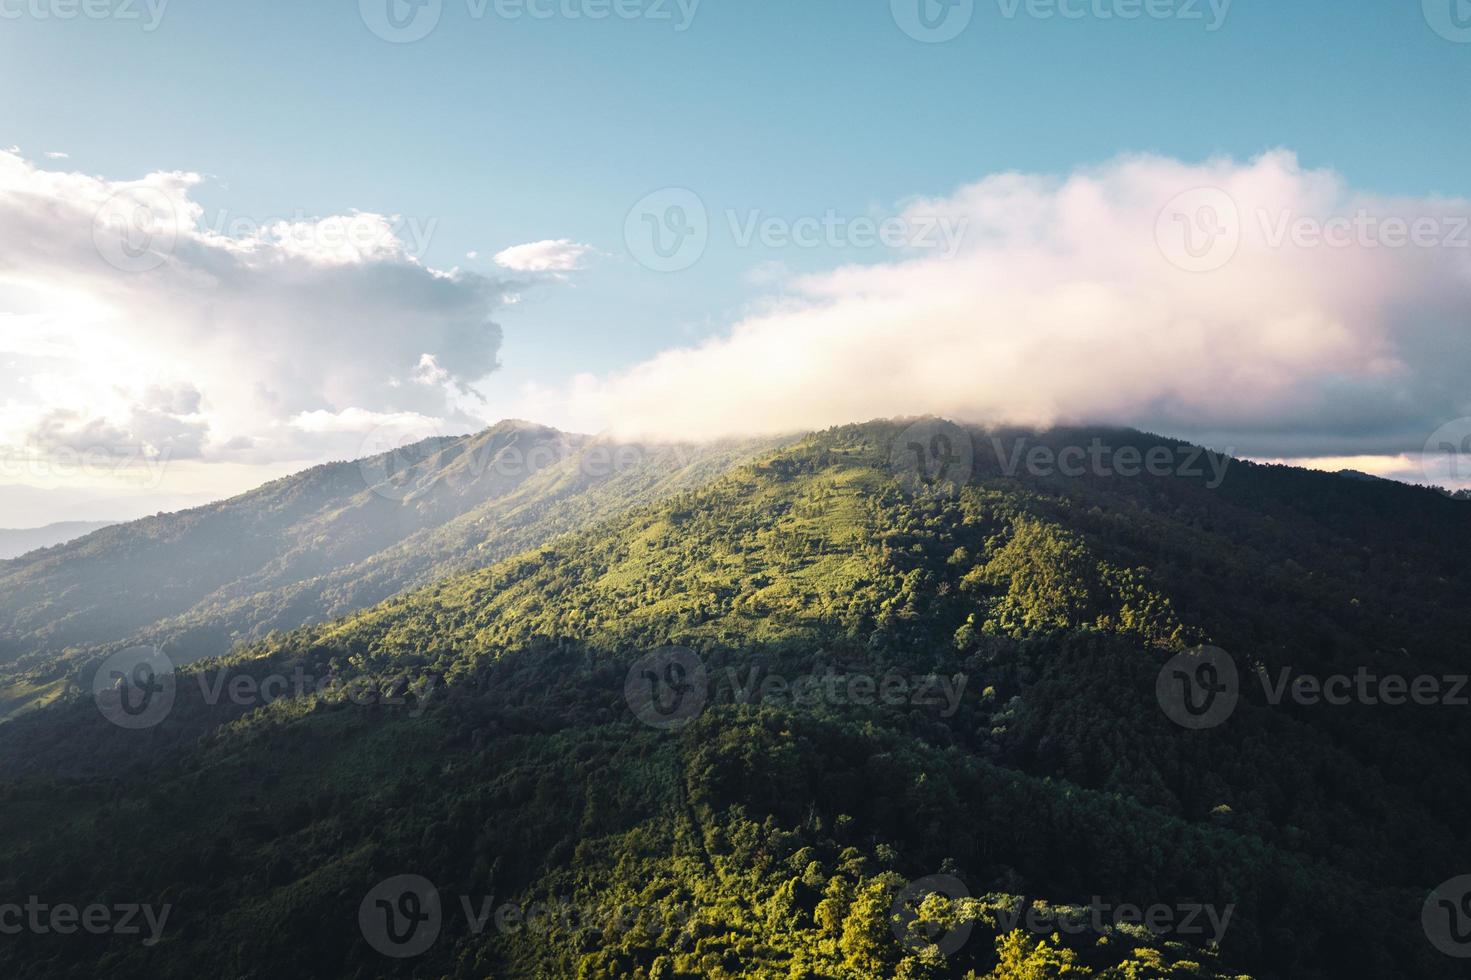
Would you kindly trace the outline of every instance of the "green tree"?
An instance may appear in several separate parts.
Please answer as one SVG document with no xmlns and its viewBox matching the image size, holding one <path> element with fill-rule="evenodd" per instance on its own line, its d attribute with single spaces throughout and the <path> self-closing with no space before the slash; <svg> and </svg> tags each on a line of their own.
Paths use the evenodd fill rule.
<svg viewBox="0 0 1471 980">
<path fill-rule="evenodd" d="M 870 882 L 861 889 L 851 904 L 843 923 L 840 947 L 849 968 L 862 974 L 877 976 L 886 975 L 887 969 L 895 959 L 896 950 L 888 919 L 891 901 L 887 890 L 880 882 Z"/>
<path fill-rule="evenodd" d="M 1076 954 L 1069 950 L 1051 945 L 1044 939 L 1030 936 L 1022 930 L 1017 930 L 998 938 L 996 945 L 999 962 L 989 976 L 991 980 L 1057 980 L 1061 978 L 1082 978 L 1090 976 L 1090 971 L 1076 965 Z"/>
<path fill-rule="evenodd" d="M 827 883 L 822 900 L 817 904 L 814 914 L 814 918 L 820 930 L 829 935 L 836 936 L 840 934 L 853 898 L 852 889 L 846 879 L 836 875 Z"/>
</svg>

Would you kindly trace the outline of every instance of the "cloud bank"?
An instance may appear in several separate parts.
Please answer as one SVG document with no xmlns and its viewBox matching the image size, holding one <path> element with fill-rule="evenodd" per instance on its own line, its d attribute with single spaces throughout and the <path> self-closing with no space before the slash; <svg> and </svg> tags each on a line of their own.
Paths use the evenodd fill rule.
<svg viewBox="0 0 1471 980">
<path fill-rule="evenodd" d="M 663 351 L 620 373 L 579 376 L 563 388 L 534 388 L 507 413 L 625 437 L 706 438 L 810 429 L 878 417 L 930 414 L 989 424 L 1103 423 L 1136 425 L 1246 455 L 1347 465 L 1397 477 L 1465 484 L 1471 474 L 1421 472 L 1425 444 L 1471 444 L 1471 205 L 1459 199 L 1385 197 L 1357 190 L 1331 171 L 1306 169 L 1288 152 L 1196 163 L 1133 155 L 1063 176 L 1000 174 L 906 208 L 911 225 L 963 228 L 957 251 L 897 250 L 880 261 L 767 284 L 760 311 L 700 345 Z M 520 286 L 468 272 L 430 268 L 419 259 L 433 230 L 374 213 L 253 220 L 206 220 L 195 173 L 159 172 L 131 182 L 39 168 L 14 152 L 0 152 L 0 459 L 107 454 L 249 465 L 358 455 L 369 441 L 478 427 L 486 411 L 473 386 L 497 368 L 502 333 L 491 316 Z M 565 238 L 509 247 L 494 258 L 509 275 L 552 280 L 580 267 L 595 248 Z"/>
<path fill-rule="evenodd" d="M 469 428 L 478 423 L 463 411 L 476 402 L 471 384 L 495 370 L 502 332 L 490 317 L 511 285 L 468 272 L 430 269 L 416 255 L 431 229 L 407 227 L 397 217 L 358 212 L 317 218 L 261 218 L 225 214 L 206 221 L 204 207 L 191 196 L 202 179 L 191 172 L 158 172 L 134 181 L 115 181 L 73 172 L 41 169 L 12 152 L 0 152 L 0 443 L 8 455 L 46 456 L 68 451 L 253 462 L 355 455 L 367 428 L 408 419 Z"/>
<path fill-rule="evenodd" d="M 526 409 L 610 426 L 621 434 L 693 438 L 814 428 L 877 417 L 931 413 L 979 423 L 1117 423 L 1203 438 L 1247 454 L 1291 457 L 1419 454 L 1433 430 L 1449 419 L 1471 415 L 1471 208 L 1465 200 L 1387 198 L 1356 191 L 1331 171 L 1304 169 L 1290 152 L 1271 152 L 1245 163 L 1224 158 L 1194 165 L 1155 156 L 1129 156 L 1061 177 L 1009 173 L 988 177 L 946 198 L 911 202 L 910 220 L 964 222 L 965 238 L 952 259 L 914 253 L 799 279 L 764 312 L 736 324 L 726 337 L 660 354 L 614 377 L 581 376 L 566 390 L 536 392 Z"/>
</svg>

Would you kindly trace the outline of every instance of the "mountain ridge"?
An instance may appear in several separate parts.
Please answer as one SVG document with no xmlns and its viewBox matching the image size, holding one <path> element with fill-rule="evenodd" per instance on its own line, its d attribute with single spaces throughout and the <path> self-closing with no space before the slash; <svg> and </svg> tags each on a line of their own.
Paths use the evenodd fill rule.
<svg viewBox="0 0 1471 980">
<path fill-rule="evenodd" d="M 121 522 L 113 521 L 78 521 L 56 522 L 32 528 L 0 528 L 0 563 L 23 557 L 31 552 L 63 545 L 93 532 Z M 0 564 L 0 573 L 5 568 L 4 564 Z"/>
<path fill-rule="evenodd" d="M 10 660 L 11 685 L 0 676 L 0 706 L 25 709 L 72 681 L 77 667 L 127 643 L 169 644 L 181 662 L 225 653 L 237 643 L 350 612 L 464 564 L 483 563 L 607 512 L 647 500 L 775 443 L 769 440 L 696 446 L 616 443 L 513 420 L 467 436 L 434 438 L 364 459 L 323 464 L 218 503 L 108 528 L 86 539 L 0 567 L 0 665 Z"/>
<path fill-rule="evenodd" d="M 0 726 L 0 788 L 16 806 L 5 825 L 14 880 L 177 898 L 180 929 L 151 953 L 118 950 L 119 970 L 185 976 L 248 936 L 273 935 L 232 968 L 326 976 L 394 975 L 955 977 L 1070 960 L 1078 977 L 1457 975 L 1419 931 L 1425 892 L 1470 860 L 1458 773 L 1471 743 L 1454 713 L 1276 705 L 1245 685 L 1236 716 L 1212 731 L 1183 731 L 1157 703 L 1156 678 L 1178 652 L 1208 641 L 1250 668 L 1447 674 L 1464 669 L 1456 611 L 1471 528 L 1463 507 L 1429 490 L 1235 461 L 1214 490 L 1208 477 L 1015 472 L 978 456 L 964 480 L 914 480 L 895 460 L 910 426 L 876 422 L 815 433 L 688 488 L 328 624 L 297 628 L 213 662 L 183 667 L 172 713 L 146 732 L 117 732 L 83 695 Z M 568 898 L 581 907 L 634 906 L 636 925 L 598 936 L 557 924 L 540 933 L 472 930 L 457 919 L 423 959 L 391 960 L 364 946 L 353 916 L 376 882 L 421 874 L 448 896 L 497 894 L 519 904 Z M 1204 905 L 1234 913 L 1220 943 L 1112 929 L 1057 937 L 1009 928 L 997 908 L 1085 906 L 1094 895 L 1110 903 Z M 691 652 L 709 680 L 701 710 L 672 730 L 645 724 L 627 690 L 643 662 L 669 645 Z M 954 708 L 862 697 L 801 702 L 750 679 L 853 678 L 966 678 Z M 966 894 L 920 915 L 944 930 L 963 920 L 977 936 L 957 951 L 928 960 L 892 937 L 882 910 L 934 875 L 958 881 Z M 206 691 L 230 678 L 287 677 L 297 670 L 325 685 L 265 703 L 209 702 Z M 126 843 L 77 872 L 55 857 L 82 853 L 104 814 Z M 1141 433 L 1061 430 L 1025 437 L 1057 451 L 1099 437 L 1159 445 Z M 36 941 L 3 954 L 26 976 Z M 194 869 L 235 869 L 228 888 Z M 299 959 L 307 922 L 314 952 Z"/>
</svg>

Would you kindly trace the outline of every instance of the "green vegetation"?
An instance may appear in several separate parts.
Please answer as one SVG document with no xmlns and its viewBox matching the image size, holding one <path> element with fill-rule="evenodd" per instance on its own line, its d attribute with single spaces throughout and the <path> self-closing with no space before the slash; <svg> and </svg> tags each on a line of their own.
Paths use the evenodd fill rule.
<svg viewBox="0 0 1471 980">
<path fill-rule="evenodd" d="M 355 977 L 1190 978 L 1460 977 L 1420 931 L 1427 890 L 1468 868 L 1465 707 L 1270 705 L 1250 683 L 1226 725 L 1192 733 L 1168 721 L 1155 699 L 1155 678 L 1171 654 L 1205 641 L 1227 648 L 1241 665 L 1319 672 L 1453 673 L 1458 667 L 1471 512 L 1434 491 L 1237 463 L 1217 490 L 1189 477 L 1010 477 L 986 456 L 957 495 L 909 496 L 887 468 L 898 425 L 879 422 L 825 432 L 654 500 L 568 522 L 527 551 L 437 581 L 330 624 L 300 627 L 182 672 L 172 713 L 153 729 L 123 732 L 77 694 L 0 727 L 0 899 L 170 903 L 163 940 L 22 934 L 0 941 L 0 972 L 13 977 Z M 419 874 L 437 885 L 444 917 L 438 941 L 414 959 L 386 958 L 363 940 L 358 905 L 380 880 Z M 641 723 L 624 698 L 631 664 L 667 643 L 694 650 L 709 676 L 703 710 L 669 731 Z M 1026 909 L 1053 920 L 1092 904 L 1231 909 L 1223 932 L 1154 932 L 1126 921 L 1078 930 L 1030 927 Z M 331 683 L 267 705 L 208 702 L 198 682 L 299 672 Z M 853 678 L 948 680 L 960 700 L 854 697 Z M 761 678 L 832 677 L 847 697 L 755 697 Z M 479 908 L 570 908 L 528 928 L 476 922 Z M 1161 441 L 1138 433 L 1058 431 L 1034 436 L 1063 445 L 1098 437 L 1147 447 Z M 960 896 L 909 891 L 931 875 L 962 883 Z M 963 937 L 943 952 L 931 938 Z"/>
</svg>

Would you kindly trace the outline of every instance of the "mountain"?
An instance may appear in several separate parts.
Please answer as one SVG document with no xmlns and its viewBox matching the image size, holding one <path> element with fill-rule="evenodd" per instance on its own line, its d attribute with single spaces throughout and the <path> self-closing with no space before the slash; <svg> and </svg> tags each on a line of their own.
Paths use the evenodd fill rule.
<svg viewBox="0 0 1471 980">
<path fill-rule="evenodd" d="M 697 446 L 616 443 L 509 420 L 473 436 L 434 439 L 361 460 L 323 465 L 217 504 L 114 526 L 69 544 L 0 564 L 0 715 L 33 706 L 61 693 L 84 667 L 112 650 L 142 643 L 164 645 L 177 663 L 225 654 L 237 643 L 257 641 L 271 632 L 338 617 L 449 573 L 487 564 L 569 530 L 699 482 L 777 442 L 770 440 Z"/>
<path fill-rule="evenodd" d="M 70 521 L 55 523 L 36 528 L 22 529 L 0 529 L 0 560 L 13 559 L 39 549 L 51 548 L 71 541 L 116 523 L 111 521 Z"/>
<path fill-rule="evenodd" d="M 1471 734 L 1447 689 L 1436 704 L 1272 697 L 1278 677 L 1458 678 L 1466 673 L 1461 621 L 1471 510 L 1431 490 L 1224 459 L 1172 440 L 1116 429 L 987 432 L 903 421 L 843 427 L 814 435 L 339 620 L 284 631 L 219 659 L 98 684 L 0 726 L 0 895 L 168 907 L 158 940 L 25 933 L 0 944 L 5 976 L 629 977 L 1315 978 L 1464 975 L 1421 921 L 1433 888 L 1471 868 L 1465 769 Z M 1207 662 L 1214 672 L 1204 710 L 1180 715 L 1170 685 Z"/>
</svg>

